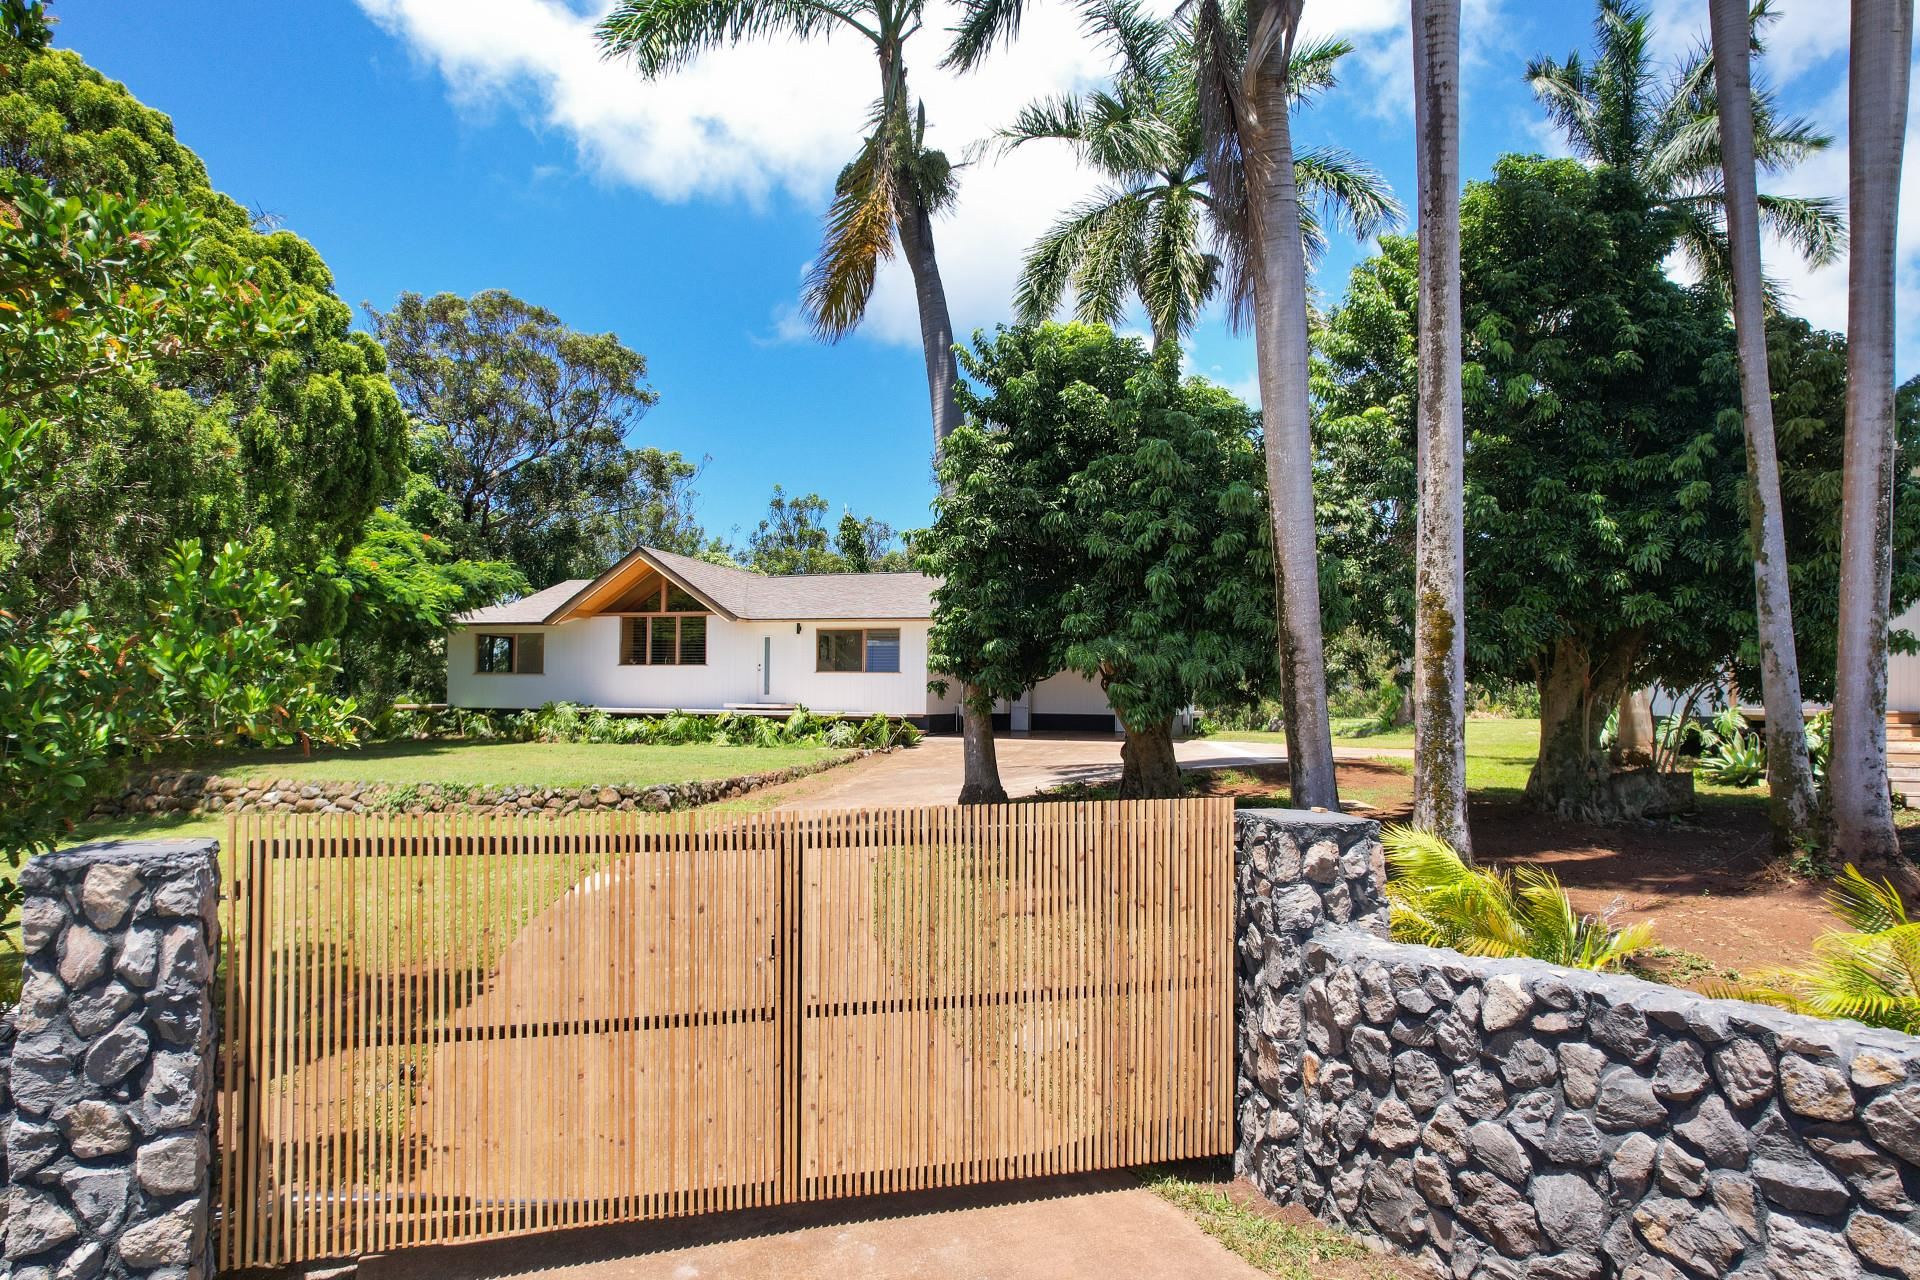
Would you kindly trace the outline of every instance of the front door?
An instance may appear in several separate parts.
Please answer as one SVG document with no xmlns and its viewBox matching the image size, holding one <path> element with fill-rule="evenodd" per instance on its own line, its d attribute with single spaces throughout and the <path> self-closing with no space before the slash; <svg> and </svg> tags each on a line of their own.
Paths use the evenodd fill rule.
<svg viewBox="0 0 1920 1280">
<path fill-rule="evenodd" d="M 763 653 L 760 665 L 761 681 L 761 696 L 764 701 L 770 699 L 771 636 L 763 636 Z"/>
</svg>

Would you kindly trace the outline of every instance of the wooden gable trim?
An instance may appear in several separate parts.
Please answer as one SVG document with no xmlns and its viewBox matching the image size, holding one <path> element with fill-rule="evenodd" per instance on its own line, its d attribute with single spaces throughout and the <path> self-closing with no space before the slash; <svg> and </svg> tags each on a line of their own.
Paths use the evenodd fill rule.
<svg viewBox="0 0 1920 1280">
<path fill-rule="evenodd" d="M 649 571 L 655 572 L 697 599 L 715 614 L 729 621 L 739 621 L 736 615 L 646 553 L 644 548 L 638 548 L 584 587 L 550 614 L 544 622 L 549 625 L 593 615 L 595 603 L 618 599 Z"/>
</svg>

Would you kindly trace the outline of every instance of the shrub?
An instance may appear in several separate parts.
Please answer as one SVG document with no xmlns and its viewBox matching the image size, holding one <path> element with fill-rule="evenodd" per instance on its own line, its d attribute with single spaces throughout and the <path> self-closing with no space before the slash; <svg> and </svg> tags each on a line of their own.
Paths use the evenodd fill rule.
<svg viewBox="0 0 1920 1280">
<path fill-rule="evenodd" d="M 1613 969 L 1654 943 L 1651 923 L 1614 928 L 1611 911 L 1598 916 L 1577 913 L 1554 875 L 1536 866 L 1520 866 L 1510 873 L 1467 866 L 1448 842 L 1429 832 L 1394 825 L 1383 836 L 1389 870 L 1386 892 L 1390 904 L 1392 936 L 1399 941 L 1454 949 L 1468 955 L 1492 957 L 1528 957 L 1582 969 Z"/>
<path fill-rule="evenodd" d="M 1758 972 L 1748 982 L 1721 987 L 1712 993 L 1768 1004 L 1815 1016 L 1851 1019 L 1912 1034 L 1920 1032 L 1920 922 L 1912 921 L 1898 892 L 1887 880 L 1871 881 L 1849 863 L 1827 896 L 1828 907 L 1848 928 L 1828 932 L 1815 942 L 1812 966 L 1801 969 L 1780 969 Z"/>
</svg>

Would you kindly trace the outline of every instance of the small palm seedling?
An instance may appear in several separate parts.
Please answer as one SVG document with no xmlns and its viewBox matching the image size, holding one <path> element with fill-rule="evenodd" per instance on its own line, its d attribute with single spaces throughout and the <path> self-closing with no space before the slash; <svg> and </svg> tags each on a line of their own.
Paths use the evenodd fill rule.
<svg viewBox="0 0 1920 1280">
<path fill-rule="evenodd" d="M 1809 968 L 1768 970 L 1754 975 L 1751 981 L 1719 989 L 1714 994 L 1777 1006 L 1816 1016 L 1851 1020 L 1910 1033 L 1920 1032 L 1920 923 L 1910 919 L 1905 904 L 1890 882 L 1870 880 L 1849 863 L 1827 896 L 1828 906 L 1847 927 L 1824 934 L 1814 945 L 1813 963 Z"/>
<path fill-rule="evenodd" d="M 1393 937 L 1399 941 L 1454 949 L 1468 955 L 1491 957 L 1528 957 L 1588 970 L 1614 969 L 1654 943 L 1650 921 L 1615 929 L 1609 912 L 1598 916 L 1576 912 L 1555 876 L 1536 866 L 1520 866 L 1509 872 L 1468 866 L 1445 840 L 1430 832 L 1394 825 L 1382 835 L 1389 871 L 1387 886 Z"/>
</svg>

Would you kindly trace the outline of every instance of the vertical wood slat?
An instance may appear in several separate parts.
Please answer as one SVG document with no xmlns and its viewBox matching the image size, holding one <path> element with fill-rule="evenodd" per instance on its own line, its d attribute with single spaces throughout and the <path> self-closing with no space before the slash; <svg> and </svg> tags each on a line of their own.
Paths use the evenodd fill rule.
<svg viewBox="0 0 1920 1280">
<path fill-rule="evenodd" d="M 234 816 L 221 984 L 230 1032 L 220 1069 L 220 1263 L 233 1269 L 591 1224 L 1124 1165 L 1228 1150 L 1232 1136 L 1231 802 L 1212 799 L 764 814 L 576 815 L 563 819 Z"/>
</svg>

